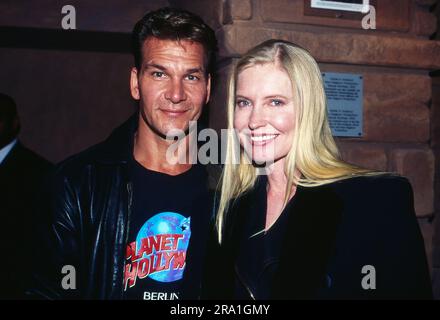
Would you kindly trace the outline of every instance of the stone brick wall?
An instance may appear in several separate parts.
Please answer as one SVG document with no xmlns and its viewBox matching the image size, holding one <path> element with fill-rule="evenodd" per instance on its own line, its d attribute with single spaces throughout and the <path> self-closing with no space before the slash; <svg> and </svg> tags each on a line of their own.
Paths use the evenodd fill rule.
<svg viewBox="0 0 440 320">
<path fill-rule="evenodd" d="M 74 7 L 76 12 L 76 26 L 78 31 L 131 32 L 135 22 L 147 11 L 159 8 L 168 5 L 168 0 L 130 0 L 129 2 L 121 0 L 90 1 L 88 0 L 40 0 L 36 1 L 20 0 L 2 0 L 0 3 L 0 26 L 9 26 L 42 29 L 61 29 L 61 10 L 63 6 L 70 5 Z"/>
<path fill-rule="evenodd" d="M 440 43 L 428 39 L 436 30 L 436 16 L 428 11 L 435 1 L 400 1 L 398 6 L 395 1 L 377 0 L 377 30 L 362 30 L 361 20 L 345 20 L 329 17 L 306 16 L 304 12 L 304 1 L 284 0 L 228 0 L 230 1 L 211 1 L 219 5 L 207 8 L 183 1 L 169 1 L 175 5 L 183 6 L 209 18 L 214 24 L 221 42 L 220 53 L 222 60 L 219 67 L 216 91 L 211 107 L 212 126 L 218 129 L 224 127 L 224 110 L 225 82 L 231 61 L 249 48 L 267 39 L 278 38 L 293 41 L 308 49 L 318 61 L 323 71 L 359 73 L 364 75 L 364 133 L 363 138 L 339 139 L 342 153 L 347 161 L 375 169 L 395 171 L 407 176 L 411 180 L 414 189 L 417 215 L 421 218 L 430 217 L 433 213 L 434 156 L 430 144 L 430 106 L 432 95 L 430 71 L 440 67 Z M 222 3 L 221 11 L 211 9 L 219 8 Z"/>
<path fill-rule="evenodd" d="M 0 91 L 11 95 L 16 101 L 22 125 L 20 138 L 26 145 L 51 161 L 58 162 L 105 139 L 113 129 L 124 121 L 136 109 L 129 92 L 129 81 L 130 71 L 133 61 L 129 46 L 119 49 L 115 52 L 99 50 L 100 43 L 92 44 L 94 48 L 87 48 L 87 43 L 79 50 L 74 42 L 68 49 L 58 48 L 59 44 L 55 43 L 53 48 L 32 48 L 35 41 L 34 31 L 49 30 L 46 35 L 51 36 L 52 32 L 61 32 L 62 7 L 68 3 L 76 8 L 76 21 L 77 31 L 82 32 L 81 36 L 100 33 L 95 37 L 98 41 L 111 32 L 119 33 L 129 41 L 131 31 L 135 22 L 147 11 L 168 5 L 167 0 L 157 0 L 153 1 L 137 0 L 124 1 L 118 0 L 95 1 L 83 0 L 41 0 L 37 1 L 17 0 L 0 0 L 0 27 L 10 27 L 26 30 L 25 36 L 17 41 L 18 47 L 4 47 L 4 40 L 0 35 Z M 42 43 L 66 39 L 64 34 L 48 40 L 42 34 Z M 109 47 L 118 47 L 110 43 L 103 43 Z M 77 37 L 79 44 L 82 44 L 81 37 Z"/>
<path fill-rule="evenodd" d="M 434 207 L 435 213 L 433 243 L 433 271 L 432 275 L 433 281 L 433 288 L 434 294 L 437 299 L 440 299 L 440 73 L 438 70 L 433 73 L 432 84 L 432 94 L 431 117 L 431 147 L 433 150 L 435 158 L 435 169 L 436 167 L 434 182 Z M 437 31 L 434 38 L 438 41 L 440 40 L 440 4 L 438 4 L 434 11 L 437 17 Z"/>
<path fill-rule="evenodd" d="M 431 144 L 435 157 L 435 164 L 436 172 L 435 170 L 434 199 L 434 208 L 435 212 L 433 246 L 433 285 L 434 293 L 437 299 L 440 299 L 440 75 L 433 77 L 433 82 L 432 112 L 431 116 L 432 122 L 432 137 Z M 437 13 L 440 18 L 440 7 Z M 438 39 L 440 39 L 440 35 L 438 34 Z"/>
</svg>

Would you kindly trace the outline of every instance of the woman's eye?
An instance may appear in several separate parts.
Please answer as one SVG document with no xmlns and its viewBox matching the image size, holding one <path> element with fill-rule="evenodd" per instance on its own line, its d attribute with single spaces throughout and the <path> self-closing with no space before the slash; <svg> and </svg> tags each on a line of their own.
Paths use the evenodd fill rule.
<svg viewBox="0 0 440 320">
<path fill-rule="evenodd" d="M 246 100 L 237 100 L 236 105 L 239 107 L 245 107 L 250 106 L 250 102 Z"/>
<path fill-rule="evenodd" d="M 282 101 L 277 99 L 273 99 L 272 101 L 271 99 L 271 105 L 274 106 L 281 106 L 285 103 Z"/>
</svg>

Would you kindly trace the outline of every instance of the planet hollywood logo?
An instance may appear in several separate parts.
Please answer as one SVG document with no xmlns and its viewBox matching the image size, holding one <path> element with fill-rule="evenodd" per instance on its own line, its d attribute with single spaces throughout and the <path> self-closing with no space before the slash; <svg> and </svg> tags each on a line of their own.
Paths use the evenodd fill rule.
<svg viewBox="0 0 440 320">
<path fill-rule="evenodd" d="M 141 228 L 137 236 L 136 241 L 127 245 L 124 284 L 125 290 L 129 287 L 135 286 L 138 279 L 148 278 L 160 282 L 172 282 L 182 279 L 185 266 L 186 254 L 191 234 L 190 225 L 190 219 L 173 212 L 162 212 L 149 219 Z"/>
</svg>

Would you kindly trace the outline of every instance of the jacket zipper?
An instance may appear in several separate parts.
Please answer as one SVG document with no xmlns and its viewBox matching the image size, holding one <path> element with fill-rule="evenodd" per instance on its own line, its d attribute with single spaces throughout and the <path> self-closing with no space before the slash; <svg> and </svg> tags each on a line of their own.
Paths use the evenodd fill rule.
<svg viewBox="0 0 440 320">
<path fill-rule="evenodd" d="M 128 241 L 130 226 L 130 219 L 132 207 L 132 183 L 128 182 L 126 186 L 127 187 L 128 199 L 127 214 L 126 219 L 127 217 L 126 224 L 126 228 L 125 241 L 125 246 L 127 245 Z M 122 269 L 123 274 L 122 279 L 121 294 L 121 298 L 123 297 L 124 293 L 124 286 L 125 272 L 126 260 L 124 255 L 123 270 Z"/>
<path fill-rule="evenodd" d="M 249 287 L 245 282 L 241 275 L 240 274 L 236 265 L 235 264 L 234 268 L 239 280 L 240 280 L 241 284 L 245 287 L 248 292 L 250 296 L 253 300 L 256 300 L 254 295 L 252 291 Z"/>
</svg>

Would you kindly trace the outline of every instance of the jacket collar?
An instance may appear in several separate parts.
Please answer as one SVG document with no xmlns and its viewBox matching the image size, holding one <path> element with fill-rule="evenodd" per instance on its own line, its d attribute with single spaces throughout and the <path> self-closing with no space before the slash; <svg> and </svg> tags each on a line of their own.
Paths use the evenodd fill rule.
<svg viewBox="0 0 440 320">
<path fill-rule="evenodd" d="M 19 139 L 15 138 L 5 146 L 4 147 L 0 149 L 0 164 L 4 161 L 11 152 L 12 150 L 18 142 L 18 140 Z"/>
<path fill-rule="evenodd" d="M 343 206 L 342 200 L 332 189 L 331 184 L 318 187 L 298 187 L 295 201 L 291 207 L 285 238 L 280 258 L 279 269 L 274 284 L 273 292 L 274 298 L 303 299 L 312 299 L 320 287 L 325 286 L 326 273 L 329 262 L 334 253 L 334 247 L 342 214 Z"/>
<path fill-rule="evenodd" d="M 275 275 L 272 291 L 272 299 L 312 299 L 319 288 L 325 284 L 326 271 L 330 259 L 334 253 L 334 246 L 343 208 L 342 200 L 332 189 L 331 184 L 317 187 L 304 187 L 298 186 L 296 193 L 285 214 L 289 214 L 286 221 L 287 224 L 280 254 L 278 270 Z M 261 185 L 266 179 L 259 179 L 254 189 L 241 197 L 234 210 L 235 222 L 232 228 L 232 243 L 238 243 L 245 224 L 252 214 L 249 210 L 256 201 L 255 197 L 261 196 Z"/>
<path fill-rule="evenodd" d="M 134 135 L 138 127 L 138 113 L 136 112 L 126 121 L 121 125 L 115 129 L 105 141 L 98 145 L 97 156 L 97 161 L 104 164 L 109 164 L 126 163 L 132 158 L 134 142 Z"/>
</svg>

